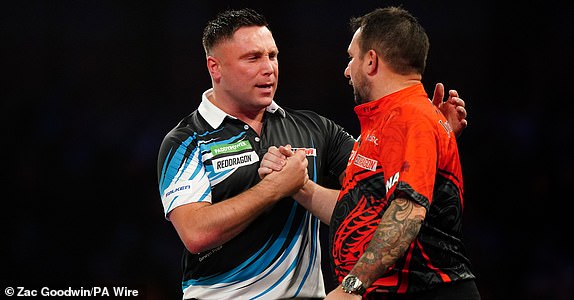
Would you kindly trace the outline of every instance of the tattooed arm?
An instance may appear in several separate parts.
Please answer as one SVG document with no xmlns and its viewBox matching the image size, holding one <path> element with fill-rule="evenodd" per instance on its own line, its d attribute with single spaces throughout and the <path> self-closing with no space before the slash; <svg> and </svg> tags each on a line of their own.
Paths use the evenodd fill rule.
<svg viewBox="0 0 574 300">
<path fill-rule="evenodd" d="M 350 273 L 357 276 L 363 283 L 364 287 L 367 288 L 388 270 L 399 258 L 403 256 L 409 246 L 418 234 L 426 214 L 426 209 L 414 202 L 403 198 L 396 198 L 389 206 L 384 214 L 378 227 L 368 247 Z M 327 299 L 342 299 L 343 296 L 349 299 L 357 299 L 357 295 L 346 294 L 340 286 L 327 295 Z"/>
</svg>

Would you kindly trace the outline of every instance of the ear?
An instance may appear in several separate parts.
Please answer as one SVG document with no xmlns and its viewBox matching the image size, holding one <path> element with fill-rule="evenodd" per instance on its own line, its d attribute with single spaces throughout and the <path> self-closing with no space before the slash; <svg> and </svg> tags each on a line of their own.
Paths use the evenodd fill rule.
<svg viewBox="0 0 574 300">
<path fill-rule="evenodd" d="M 212 56 L 207 56 L 206 62 L 208 71 L 213 80 L 217 81 L 220 77 L 221 79 L 220 63 L 218 59 Z"/>
<path fill-rule="evenodd" d="M 372 49 L 367 52 L 367 53 L 365 57 L 366 58 L 367 70 L 367 74 L 372 75 L 376 74 L 378 67 L 378 57 L 377 53 L 373 50 Z"/>
</svg>

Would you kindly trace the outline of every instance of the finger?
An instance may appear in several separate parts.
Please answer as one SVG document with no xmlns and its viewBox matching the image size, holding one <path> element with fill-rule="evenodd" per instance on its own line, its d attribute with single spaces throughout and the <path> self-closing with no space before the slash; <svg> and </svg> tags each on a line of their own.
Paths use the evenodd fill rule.
<svg viewBox="0 0 574 300">
<path fill-rule="evenodd" d="M 286 162 L 286 157 L 280 153 L 278 148 L 274 146 L 272 146 L 268 148 L 268 152 L 264 154 L 262 158 L 261 157 L 260 167 L 268 168 L 268 169 L 276 171 L 280 171 L 285 164 Z"/>
<path fill-rule="evenodd" d="M 272 146 L 268 148 L 268 152 L 264 156 L 275 157 L 274 161 L 287 159 L 286 158 L 286 156 L 281 153 L 280 146 L 278 149 L 276 146 Z M 270 157 L 269 159 L 271 159 Z"/>
<path fill-rule="evenodd" d="M 435 86 L 435 88 L 432 101 L 433 104 L 438 107 L 443 101 L 444 95 L 444 85 L 441 83 L 437 83 Z"/>
<path fill-rule="evenodd" d="M 465 101 L 462 99 L 458 97 L 449 97 L 447 101 L 449 103 L 454 105 L 458 107 L 465 107 Z"/>
<path fill-rule="evenodd" d="M 449 97 L 459 97 L 459 95 L 457 91 L 455 90 L 449 90 Z"/>
<path fill-rule="evenodd" d="M 279 147 L 279 151 L 283 156 L 288 157 L 292 156 L 293 155 L 293 151 L 292 150 L 291 145 L 287 144 L 289 145 Z"/>
<path fill-rule="evenodd" d="M 306 158 L 306 155 L 304 150 L 297 150 L 293 155 L 293 156 L 287 158 L 287 160 L 292 159 L 299 161 L 305 164 L 305 168 L 307 166 L 308 162 Z"/>
<path fill-rule="evenodd" d="M 258 169 L 258 173 L 260 178 L 263 179 L 264 177 L 272 172 L 272 170 L 266 167 L 260 166 Z"/>
<path fill-rule="evenodd" d="M 456 108 L 457 114 L 459 119 L 465 119 L 467 116 L 467 112 L 465 108 L 461 106 L 459 106 Z"/>
<path fill-rule="evenodd" d="M 295 157 L 299 159 L 303 159 L 306 158 L 305 151 L 301 149 L 296 150 L 298 151 L 292 152 Z"/>
<path fill-rule="evenodd" d="M 270 146 L 267 151 L 267 152 L 277 156 L 281 156 L 279 148 L 275 146 Z"/>
<path fill-rule="evenodd" d="M 296 155 L 298 159 L 300 159 L 303 164 L 304 164 L 305 168 L 306 168 L 308 164 L 308 160 L 307 160 L 305 151 L 303 150 L 299 150 L 294 154 Z"/>
<path fill-rule="evenodd" d="M 272 170 L 278 171 L 282 169 L 286 162 L 286 158 L 282 156 L 278 156 L 274 155 L 269 152 L 265 154 L 261 160 L 260 166 L 268 168 Z"/>
</svg>

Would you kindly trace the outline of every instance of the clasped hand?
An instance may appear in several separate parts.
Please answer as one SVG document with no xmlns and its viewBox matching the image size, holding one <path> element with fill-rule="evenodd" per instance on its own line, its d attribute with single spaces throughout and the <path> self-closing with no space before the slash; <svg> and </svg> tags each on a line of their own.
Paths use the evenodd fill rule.
<svg viewBox="0 0 574 300">
<path fill-rule="evenodd" d="M 271 146 L 261 160 L 260 166 L 258 169 L 258 173 L 261 179 L 273 180 L 277 182 L 285 196 L 291 196 L 304 186 L 309 179 L 307 169 L 308 162 L 306 156 L 305 151 L 301 150 L 293 151 L 291 145 L 283 146 Z"/>
</svg>

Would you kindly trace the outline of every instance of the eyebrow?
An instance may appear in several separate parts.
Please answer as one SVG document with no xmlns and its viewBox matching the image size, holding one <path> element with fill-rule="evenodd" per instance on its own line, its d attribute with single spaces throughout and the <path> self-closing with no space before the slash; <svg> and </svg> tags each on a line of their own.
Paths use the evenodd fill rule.
<svg viewBox="0 0 574 300">
<path fill-rule="evenodd" d="M 245 53 L 240 56 L 242 58 L 252 56 L 263 56 L 266 51 L 254 50 L 253 50 Z M 268 52 L 271 55 L 276 55 L 280 52 L 276 49 L 275 49 Z"/>
</svg>

